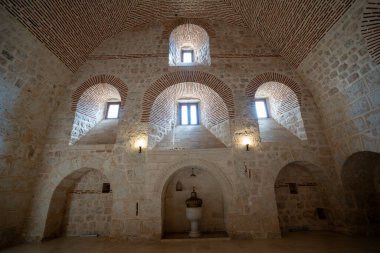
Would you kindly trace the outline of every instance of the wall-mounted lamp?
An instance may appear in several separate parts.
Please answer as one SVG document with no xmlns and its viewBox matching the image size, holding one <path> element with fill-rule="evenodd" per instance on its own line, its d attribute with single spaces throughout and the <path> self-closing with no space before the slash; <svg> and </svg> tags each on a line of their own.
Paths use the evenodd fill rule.
<svg viewBox="0 0 380 253">
<path fill-rule="evenodd" d="M 245 146 L 246 144 L 246 151 L 249 151 L 249 146 L 251 143 L 251 141 L 249 137 L 248 136 L 244 136 L 246 137 L 243 137 L 243 141 L 242 142 Z"/>
<path fill-rule="evenodd" d="M 145 147 L 145 140 L 141 139 L 137 141 L 136 146 L 138 147 L 139 151 L 139 153 L 142 153 L 142 148 Z"/>
</svg>

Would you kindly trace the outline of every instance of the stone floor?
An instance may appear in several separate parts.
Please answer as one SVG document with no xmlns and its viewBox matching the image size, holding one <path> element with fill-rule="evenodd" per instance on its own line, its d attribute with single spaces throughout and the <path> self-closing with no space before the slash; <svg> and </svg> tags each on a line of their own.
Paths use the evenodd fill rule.
<svg viewBox="0 0 380 253">
<path fill-rule="evenodd" d="M 183 253 L 190 252 L 219 252 L 217 253 L 230 252 L 236 253 L 251 252 L 259 253 L 261 252 L 270 253 L 289 252 L 293 253 L 324 252 L 343 253 L 364 252 L 362 253 L 380 252 L 380 241 L 378 237 L 348 236 L 327 232 L 298 232 L 286 234 L 282 239 L 248 240 L 219 240 L 205 239 L 201 241 L 190 241 L 182 240 L 165 242 L 143 243 L 135 243 L 123 241 L 114 241 L 103 238 L 83 238 L 75 237 L 61 238 L 40 244 L 22 245 L 2 250 L 2 253 L 88 253 L 102 253 L 109 252 L 116 253 L 127 252 L 142 253 L 147 252 L 151 253 L 156 252 L 179 252 Z"/>
</svg>

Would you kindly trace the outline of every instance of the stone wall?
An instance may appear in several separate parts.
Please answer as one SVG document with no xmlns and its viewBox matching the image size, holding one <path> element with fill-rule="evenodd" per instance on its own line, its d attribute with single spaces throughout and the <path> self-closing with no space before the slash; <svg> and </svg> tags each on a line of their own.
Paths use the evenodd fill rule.
<svg viewBox="0 0 380 253">
<path fill-rule="evenodd" d="M 159 39 L 165 28 L 158 24 L 145 26 L 139 31 L 125 31 L 106 41 L 90 55 L 88 60 L 75 75 L 64 96 L 65 99 L 52 121 L 47 143 L 43 170 L 46 174 L 39 185 L 35 210 L 49 201 L 44 197 L 51 189 L 43 189 L 43 185 L 56 185 L 59 178 L 83 167 L 102 168 L 112 184 L 114 199 L 112 211 L 112 223 L 110 236 L 135 240 L 156 240 L 161 238 L 162 232 L 161 194 L 168 177 L 180 169 L 193 166 L 206 170 L 221 181 L 225 206 L 225 228 L 232 238 L 258 238 L 279 237 L 280 233 L 274 191 L 274 180 L 280 168 L 293 161 L 306 161 L 317 166 L 322 178 L 328 174 L 330 178 L 324 177 L 328 188 L 334 180 L 330 153 L 321 127 L 319 115 L 309 92 L 296 72 L 280 57 L 273 56 L 272 52 L 262 40 L 244 27 L 215 23 L 215 37 L 210 41 L 212 66 L 206 67 L 197 66 L 185 67 L 168 67 L 168 40 Z M 219 122 L 223 124 L 229 124 L 231 140 L 231 148 L 158 151 L 144 149 L 140 154 L 136 145 L 139 139 L 148 140 L 149 121 L 145 97 L 153 100 L 167 88 L 178 83 L 172 81 L 200 83 L 214 88 L 227 106 L 229 119 Z M 125 102 L 125 113 L 118 126 L 118 135 L 115 145 L 89 145 L 67 146 L 68 136 L 64 134 L 71 130 L 74 115 L 70 108 L 72 92 L 89 79 L 102 73 L 106 73 L 122 80 L 128 87 L 128 97 Z M 287 76 L 299 84 L 299 97 L 308 140 L 294 145 L 286 142 L 266 143 L 258 142 L 258 124 L 252 112 L 253 108 L 245 94 L 246 87 L 255 76 L 267 72 L 277 72 Z M 40 234 L 39 217 L 47 217 L 42 213 L 38 215 L 32 215 L 31 222 L 37 228 L 27 230 L 31 238 L 38 238 Z M 253 139 L 250 150 L 246 151 L 240 140 L 245 134 Z M 252 46 L 263 54 L 259 56 L 252 56 Z M 142 47 L 147 51 L 137 57 Z M 138 46 L 135 54 L 131 55 L 132 49 Z M 141 45 L 135 45 L 134 35 Z M 59 151 L 60 157 L 51 156 Z M 140 210 L 136 216 L 136 203 Z M 106 156 L 101 159 L 96 157 L 102 154 Z"/>
<path fill-rule="evenodd" d="M 199 223 L 201 232 L 206 232 L 225 231 L 224 218 L 224 210 L 223 193 L 222 189 L 215 178 L 206 171 L 201 169 L 195 168 L 194 171 L 195 177 L 191 177 L 192 171 L 190 167 L 177 172 L 170 180 L 165 191 L 163 208 L 163 214 L 162 214 L 164 221 L 163 227 L 164 233 L 177 232 L 186 232 L 190 231 L 190 223 L 186 217 L 186 206 L 185 202 L 188 197 L 189 199 L 194 186 L 197 193 L 197 196 L 203 200 L 202 211 L 202 218 Z M 176 190 L 177 183 L 181 183 L 182 188 L 181 192 Z"/>
<path fill-rule="evenodd" d="M 109 183 L 108 179 L 103 175 L 97 171 L 90 171 L 83 175 L 76 184 L 73 190 L 68 194 L 65 209 L 65 214 L 63 226 L 63 233 L 68 236 L 89 235 L 109 236 L 111 225 L 112 203 L 112 192 L 102 192 L 104 183 Z"/>
<path fill-rule="evenodd" d="M 275 187 L 276 199 L 280 224 L 282 232 L 309 230 L 324 230 L 328 229 L 328 216 L 325 204 L 323 200 L 321 189 L 319 183 L 315 180 L 310 172 L 302 166 L 290 164 L 283 168 L 277 177 Z M 318 218 L 317 208 L 321 208 L 325 209 L 325 219 Z M 294 193 L 290 192 L 290 184 L 296 184 Z"/>
<path fill-rule="evenodd" d="M 380 119 L 379 103 L 380 93 L 380 73 L 379 66 L 372 59 L 368 52 L 361 30 L 361 21 L 366 1 L 356 1 L 353 5 L 322 39 L 300 65 L 298 69 L 312 93 L 322 116 L 323 124 L 331 147 L 334 152 L 335 159 L 339 168 L 348 156 L 358 151 L 380 151 L 379 131 Z"/>
<path fill-rule="evenodd" d="M 55 56 L 36 38 L 12 16 L 2 8 L 0 8 L 0 134 L 0 211 L 1 215 L 0 222 L 0 248 L 20 241 L 22 230 L 31 202 L 35 183 L 38 179 L 38 171 L 41 167 L 41 154 L 43 153 L 47 128 L 53 112 L 62 101 L 59 99 L 63 89 L 72 74 L 64 64 Z"/>
</svg>

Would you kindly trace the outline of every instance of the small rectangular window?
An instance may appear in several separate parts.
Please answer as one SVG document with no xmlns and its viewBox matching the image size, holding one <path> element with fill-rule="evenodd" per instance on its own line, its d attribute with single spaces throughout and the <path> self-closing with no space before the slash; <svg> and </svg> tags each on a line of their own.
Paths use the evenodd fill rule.
<svg viewBox="0 0 380 253">
<path fill-rule="evenodd" d="M 119 118 L 120 104 L 120 102 L 108 102 L 107 104 L 106 119 L 115 119 Z"/>
<path fill-rule="evenodd" d="M 182 50 L 181 53 L 181 59 L 183 63 L 192 63 L 194 60 L 194 51 L 192 50 Z"/>
<path fill-rule="evenodd" d="M 266 100 L 264 99 L 258 99 L 260 100 L 255 100 L 255 106 L 258 119 L 259 118 L 268 118 L 269 116 Z"/>
<path fill-rule="evenodd" d="M 195 125 L 199 124 L 198 113 L 198 104 L 196 103 L 180 103 L 179 106 L 179 111 L 180 125 Z"/>
</svg>

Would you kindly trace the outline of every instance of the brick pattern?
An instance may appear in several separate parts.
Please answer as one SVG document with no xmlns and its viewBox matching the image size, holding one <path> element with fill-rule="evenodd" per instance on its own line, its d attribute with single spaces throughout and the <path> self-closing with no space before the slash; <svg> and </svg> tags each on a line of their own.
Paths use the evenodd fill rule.
<svg viewBox="0 0 380 253">
<path fill-rule="evenodd" d="M 92 77 L 80 85 L 75 91 L 72 95 L 72 101 L 71 108 L 72 112 L 77 110 L 77 105 L 83 93 L 93 86 L 102 83 L 106 83 L 111 85 L 115 87 L 120 95 L 121 105 L 123 106 L 127 97 L 128 89 L 127 85 L 121 80 L 118 78 L 111 75 L 107 75 L 104 74 Z"/>
<path fill-rule="evenodd" d="M 301 92 L 298 84 L 287 76 L 277 73 L 272 72 L 268 72 L 259 75 L 254 78 L 249 84 L 246 89 L 246 95 L 249 99 L 253 100 L 259 87 L 263 84 L 269 82 L 276 82 L 281 83 L 289 87 L 295 94 L 296 95 L 299 102 L 301 105 Z"/>
<path fill-rule="evenodd" d="M 181 57 L 181 48 L 189 48 L 194 50 L 194 61 L 190 65 L 210 65 L 211 63 L 210 54 L 209 37 L 206 31 L 202 27 L 193 24 L 187 23 L 188 24 L 183 24 L 175 28 L 172 32 L 169 39 L 169 66 L 183 65 Z"/>
<path fill-rule="evenodd" d="M 298 66 L 329 29 L 344 13 L 354 0 L 335 0 L 311 1 L 307 0 L 289 1 L 262 0 L 258 1 L 244 0 L 231 1 L 227 0 L 204 1 L 198 0 L 188 1 L 166 0 L 158 1 L 154 0 L 110 1 L 83 2 L 76 4 L 70 1 L 43 1 L 1 0 L 0 3 L 69 67 L 73 71 L 77 70 L 87 57 L 101 42 L 126 29 L 132 30 L 148 23 L 160 20 L 164 21 L 180 19 L 199 19 L 222 20 L 230 24 L 249 27 L 260 34 L 264 39 L 294 66 Z"/>
<path fill-rule="evenodd" d="M 266 42 L 267 42 L 283 56 L 292 66 L 297 67 L 326 33 L 345 12 L 355 0 L 327 0 L 313 1 L 305 0 L 291 1 L 261 0 L 257 1 L 245 0 L 237 0 L 230 2 L 238 13 L 242 14 L 245 21 L 251 29 L 258 32 Z"/>
<path fill-rule="evenodd" d="M 143 107 L 141 119 L 141 122 L 149 122 L 150 118 L 151 110 L 154 102 L 157 96 L 167 88 L 178 83 L 189 82 L 193 82 L 203 84 L 207 86 L 216 92 L 220 96 L 227 107 L 229 118 L 234 118 L 235 113 L 234 110 L 234 105 L 232 92 L 230 88 L 220 80 L 214 76 L 210 74 L 204 72 L 196 71 L 179 71 L 166 74 L 153 83 L 145 92 L 143 98 Z"/>
<path fill-rule="evenodd" d="M 276 82 L 268 82 L 263 84 L 258 88 L 256 93 L 255 98 L 267 98 L 269 105 L 270 113 L 270 117 L 272 118 L 287 129 L 292 133 L 301 139 L 306 139 L 306 135 L 305 130 L 298 99 L 295 93 L 287 86 L 283 84 Z M 263 130 L 260 123 L 260 133 Z"/>
<path fill-rule="evenodd" d="M 173 21 L 168 21 L 163 23 L 164 29 L 162 33 L 162 40 L 169 40 L 170 35 L 175 28 L 181 25 L 187 24 L 191 24 L 196 25 L 203 28 L 207 33 L 210 38 L 215 38 L 216 36 L 216 32 L 212 25 L 210 23 L 203 19 L 189 18 L 180 18 Z"/>
<path fill-rule="evenodd" d="M 373 58 L 376 63 L 380 65 L 380 49 L 379 45 L 380 29 L 380 21 L 379 23 L 380 15 L 380 2 L 374 2 L 368 1 L 364 11 L 362 20 L 361 29 L 362 34 L 366 41 L 367 47 L 370 54 Z"/>
<path fill-rule="evenodd" d="M 187 83 L 181 83 L 171 86 L 163 91 L 156 99 L 153 105 L 150 116 L 150 120 L 149 147 L 152 148 L 165 137 L 168 132 L 178 125 L 178 99 L 184 98 L 199 99 L 200 124 L 211 130 L 215 126 L 229 119 L 228 111 L 224 102 L 220 96 L 208 86 L 197 83 Z"/>
</svg>

